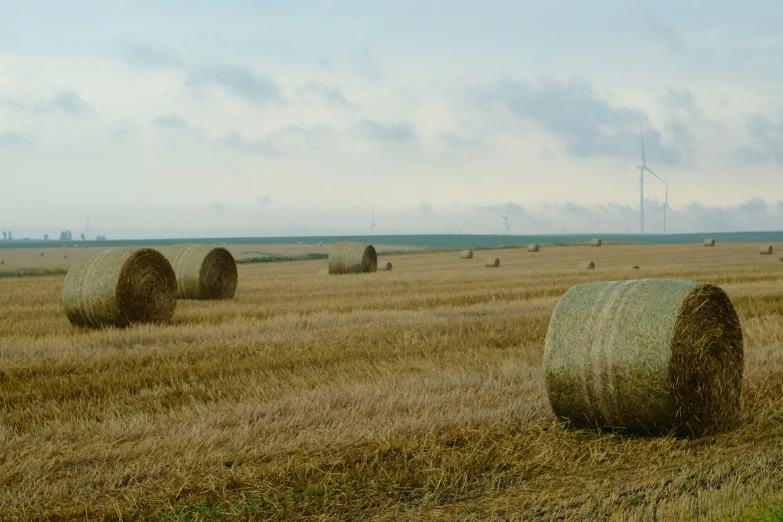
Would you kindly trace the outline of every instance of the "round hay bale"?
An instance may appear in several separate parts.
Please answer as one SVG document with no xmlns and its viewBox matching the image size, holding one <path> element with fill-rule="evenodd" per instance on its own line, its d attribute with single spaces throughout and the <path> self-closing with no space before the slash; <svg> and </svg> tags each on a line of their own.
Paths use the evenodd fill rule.
<svg viewBox="0 0 783 522">
<path fill-rule="evenodd" d="M 71 324 L 96 328 L 107 326 L 125 327 L 138 323 L 161 323 L 170 320 L 175 310 L 177 290 L 176 277 L 168 260 L 159 252 L 150 248 L 125 247 L 110 249 L 80 258 L 71 266 L 66 275 L 63 288 L 63 303 L 66 314 Z"/>
<path fill-rule="evenodd" d="M 590 270 L 595 269 L 595 265 L 594 262 L 590 261 L 581 261 L 578 266 L 580 269 L 585 270 Z"/>
<path fill-rule="evenodd" d="M 191 244 L 186 243 L 174 245 L 165 251 L 165 255 L 170 262 L 176 275 L 179 299 L 212 300 L 234 298 L 238 281 L 238 274 L 235 260 L 229 251 L 224 248 L 207 245 Z"/>
<path fill-rule="evenodd" d="M 595 238 L 590 241 L 590 245 L 594 247 L 598 247 L 602 246 L 602 240 L 599 238 Z"/>
<path fill-rule="evenodd" d="M 760 247 L 760 251 L 759 251 L 761 255 L 771 255 L 773 252 L 773 246 L 771 245 L 765 245 Z"/>
<path fill-rule="evenodd" d="M 640 268 L 638 265 L 626 265 L 624 269 L 628 271 L 641 269 Z"/>
<path fill-rule="evenodd" d="M 464 250 L 460 252 L 460 259 L 472 259 L 473 257 L 473 251 L 471 250 Z"/>
<path fill-rule="evenodd" d="M 62 256 L 62 259 L 68 259 L 68 255 L 66 254 Z"/>
<path fill-rule="evenodd" d="M 392 263 L 390 262 L 386 262 L 384 263 L 380 263 L 378 266 L 378 271 L 391 271 L 392 269 Z"/>
<path fill-rule="evenodd" d="M 318 270 L 318 275 L 324 276 L 325 275 L 329 275 L 329 269 L 327 268 L 322 268 Z"/>
<path fill-rule="evenodd" d="M 323 242 L 319 242 L 318 245 L 319 247 L 323 247 Z"/>
<path fill-rule="evenodd" d="M 377 271 L 377 254 L 375 249 L 372 245 L 349 242 L 338 242 L 333 245 L 328 258 L 330 274 L 346 274 L 369 273 Z"/>
<path fill-rule="evenodd" d="M 37 255 L 38 257 L 42 257 L 44 256 L 44 252 L 38 252 Z"/>
<path fill-rule="evenodd" d="M 500 266 L 500 262 L 499 258 L 487 258 L 486 261 L 485 266 L 488 267 L 498 267 Z"/>
<path fill-rule="evenodd" d="M 539 252 L 540 250 L 540 245 L 536 243 L 534 243 L 528 245 L 527 250 L 529 252 Z"/>
<path fill-rule="evenodd" d="M 728 296 L 717 286 L 687 281 L 646 279 L 616 282 L 596 282 L 574 286 L 564 294 L 554 309 L 546 336 L 543 359 L 546 388 L 550 404 L 556 416 L 578 428 L 619 428 L 638 433 L 656 435 L 671 433 L 697 436 L 729 429 L 738 418 L 743 370 L 743 337 L 738 317 Z"/>
<path fill-rule="evenodd" d="M 5 263 L 5 261 L 1 259 L 0 260 L 0 265 L 4 265 Z"/>
<path fill-rule="evenodd" d="M 708 238 L 704 240 L 703 245 L 706 247 L 714 247 L 715 245 L 716 244 L 714 239 L 712 238 Z"/>
</svg>

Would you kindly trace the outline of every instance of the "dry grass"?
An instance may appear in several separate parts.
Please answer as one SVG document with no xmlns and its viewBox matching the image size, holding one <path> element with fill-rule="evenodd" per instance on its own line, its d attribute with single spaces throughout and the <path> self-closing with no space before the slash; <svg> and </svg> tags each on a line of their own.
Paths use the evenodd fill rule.
<svg viewBox="0 0 783 522">
<path fill-rule="evenodd" d="M 503 266 L 487 272 L 482 262 L 465 262 L 452 253 L 397 256 L 393 273 L 318 277 L 318 261 L 241 266 L 236 299 L 217 302 L 179 301 L 172 325 L 89 331 L 71 328 L 61 306 L 62 276 L 0 280 L 0 519 L 221 520 L 225 519 L 410 520 L 682 520 L 741 515 L 762 508 L 772 513 L 783 496 L 783 274 L 780 261 L 739 245 L 698 246 L 607 246 L 589 251 L 599 268 L 585 273 L 574 269 L 589 247 L 546 248 L 534 257 L 521 250 L 502 250 Z M 548 409 L 540 363 L 549 317 L 558 298 L 575 283 L 637 277 L 677 278 L 714 283 L 726 290 L 737 310 L 746 336 L 741 423 L 731 432 L 701 439 L 635 438 L 591 431 L 564 430 Z M 628 273 L 622 267 L 644 258 L 644 270 Z"/>
</svg>

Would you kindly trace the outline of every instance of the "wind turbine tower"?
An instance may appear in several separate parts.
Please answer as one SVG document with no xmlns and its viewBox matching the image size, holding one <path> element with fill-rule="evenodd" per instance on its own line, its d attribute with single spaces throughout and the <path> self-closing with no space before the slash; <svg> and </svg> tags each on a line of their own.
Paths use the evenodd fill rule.
<svg viewBox="0 0 783 522">
<path fill-rule="evenodd" d="M 371 234 L 374 235 L 374 233 L 377 228 L 376 223 L 375 225 L 374 209 L 373 207 L 372 216 L 372 221 L 370 225 L 371 230 Z"/>
<path fill-rule="evenodd" d="M 665 183 L 661 178 L 646 165 L 645 151 L 641 123 L 640 126 L 640 134 L 642 158 L 642 164 L 637 167 L 640 172 L 639 188 L 640 192 L 640 234 L 644 235 L 644 175 L 645 171 L 649 172 L 661 181 Z"/>
<path fill-rule="evenodd" d="M 668 203 L 668 181 L 666 184 L 666 194 L 665 201 L 663 205 L 664 218 L 663 222 L 664 236 L 667 232 L 667 211 L 675 215 L 674 211 L 672 209 Z"/>
</svg>

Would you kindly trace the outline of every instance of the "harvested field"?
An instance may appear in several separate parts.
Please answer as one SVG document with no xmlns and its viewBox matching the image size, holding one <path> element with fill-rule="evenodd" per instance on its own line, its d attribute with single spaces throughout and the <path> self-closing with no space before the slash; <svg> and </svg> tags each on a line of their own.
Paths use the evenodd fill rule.
<svg viewBox="0 0 783 522">
<path fill-rule="evenodd" d="M 346 277 L 318 277 L 323 260 L 240 265 L 236 298 L 228 301 L 179 301 L 170 325 L 89 331 L 72 328 L 61 307 L 63 276 L 0 279 L 0 509 L 1 519 L 212 520 L 284 519 L 469 520 L 683 520 L 756 515 L 783 500 L 783 263 L 744 244 L 723 244 L 714 250 L 698 244 L 677 246 L 548 247 L 532 257 L 525 248 L 479 251 L 478 258 L 503 257 L 502 270 L 486 270 L 482 262 L 465 262 L 452 252 L 394 256 L 394 272 Z M 645 277 L 682 279 L 715 284 L 726 290 L 740 318 L 746 347 L 739 425 L 734 430 L 705 438 L 643 437 L 564 428 L 549 409 L 541 360 L 550 316 L 559 298 L 575 283 L 626 280 L 641 276 L 623 269 L 643 258 Z M 588 255 L 598 268 L 584 272 L 573 269 Z"/>
</svg>

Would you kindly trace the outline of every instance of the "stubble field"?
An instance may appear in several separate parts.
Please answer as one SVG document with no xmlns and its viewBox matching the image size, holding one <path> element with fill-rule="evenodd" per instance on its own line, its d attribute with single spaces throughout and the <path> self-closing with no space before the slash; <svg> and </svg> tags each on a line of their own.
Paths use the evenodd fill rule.
<svg viewBox="0 0 783 522">
<path fill-rule="evenodd" d="M 660 246 L 544 247 L 538 254 L 517 250 L 477 251 L 474 260 L 459 260 L 456 253 L 391 256 L 393 272 L 350 276 L 318 276 L 324 261 L 240 265 L 237 298 L 223 302 L 179 302 L 171 325 L 93 331 L 71 328 L 61 306 L 62 276 L 0 279 L 0 519 L 210 520 L 301 519 L 334 520 L 718 520 L 770 515 L 783 498 L 783 269 L 777 255 L 759 256 L 757 244 Z M 549 410 L 540 363 L 549 317 L 559 297 L 575 283 L 643 277 L 690 279 L 718 284 L 728 292 L 741 318 L 746 343 L 741 424 L 731 432 L 701 439 L 645 438 L 564 429 Z M 577 262 L 590 259 L 598 265 L 595 271 L 577 271 Z M 485 257 L 500 257 L 500 268 L 484 268 Z M 641 271 L 622 270 L 629 263 L 641 265 Z"/>
</svg>

